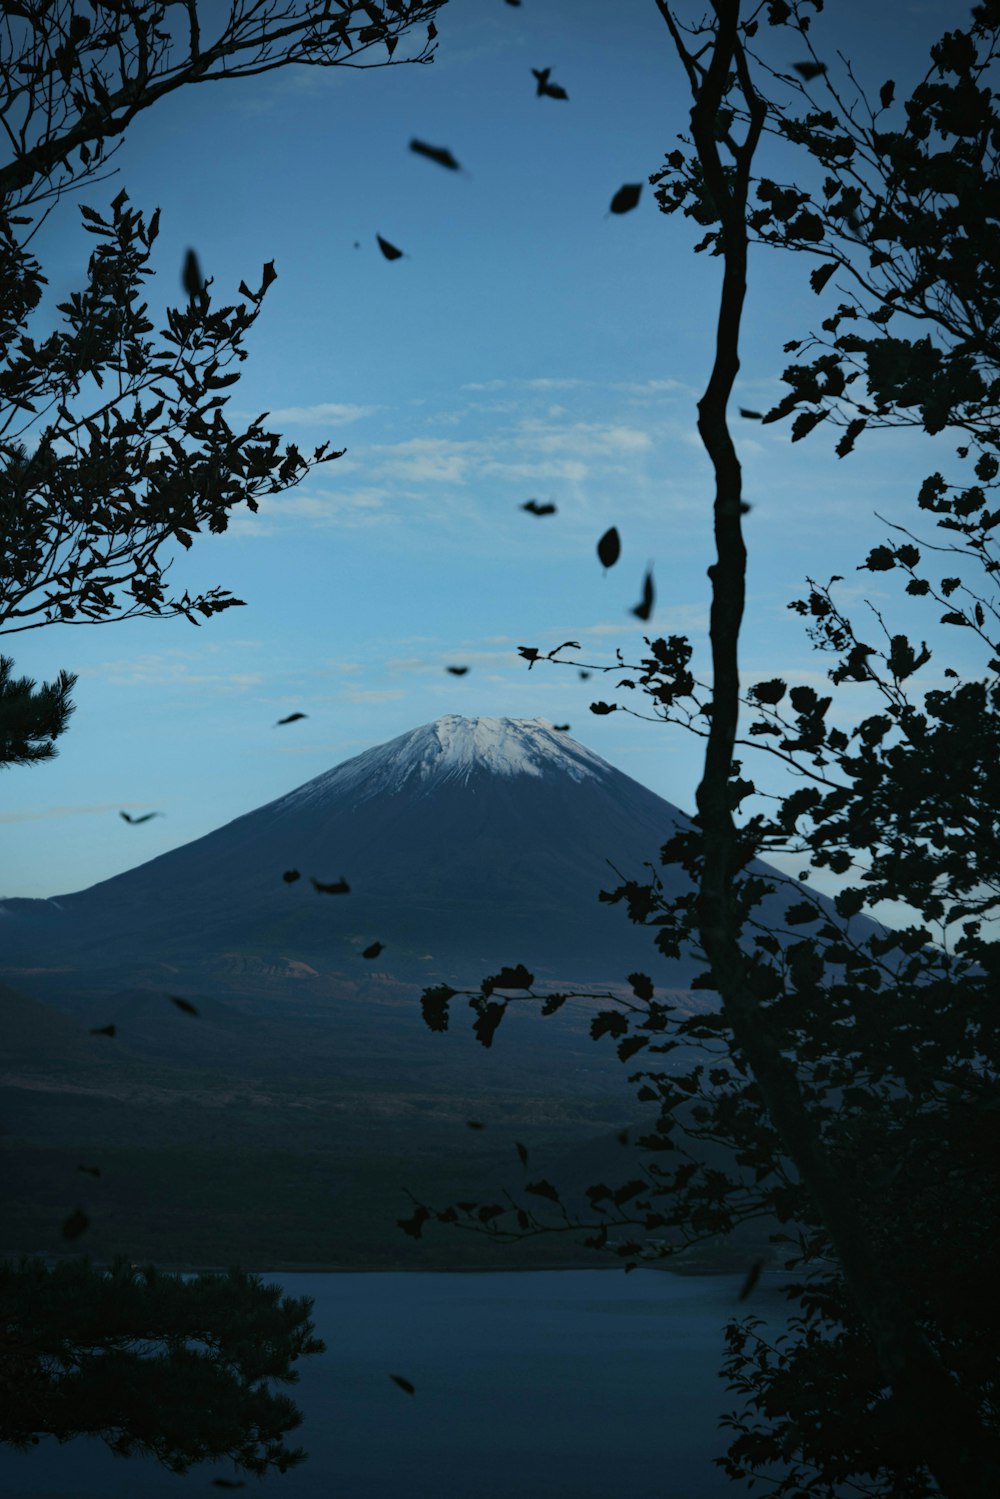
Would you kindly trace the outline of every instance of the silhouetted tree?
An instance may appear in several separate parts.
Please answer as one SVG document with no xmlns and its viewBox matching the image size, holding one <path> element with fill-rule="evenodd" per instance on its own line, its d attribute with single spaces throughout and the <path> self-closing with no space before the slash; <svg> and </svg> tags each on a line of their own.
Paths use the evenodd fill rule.
<svg viewBox="0 0 1000 1499">
<path fill-rule="evenodd" d="M 989 1247 L 998 1235 L 996 947 L 984 925 L 1000 901 L 996 837 L 1000 649 L 991 534 L 1000 518 L 986 503 L 997 475 L 999 368 L 995 347 L 996 173 L 1000 120 L 982 76 L 994 57 L 1000 6 L 977 6 L 970 29 L 944 36 L 898 130 L 887 130 L 862 98 L 856 121 L 809 44 L 809 8 L 771 0 L 741 21 L 737 0 L 713 0 L 713 17 L 687 32 L 658 0 L 693 89 L 692 136 L 655 178 L 662 207 L 694 217 L 724 266 L 714 368 L 699 409 L 699 430 L 716 473 L 710 688 L 695 679 L 685 638 L 657 639 L 617 686 L 647 696 L 651 715 L 703 734 L 707 750 L 695 825 L 672 838 L 660 856 L 691 876 L 691 893 L 669 900 L 657 871 L 602 894 L 657 930 L 656 945 L 668 957 L 693 947 L 708 964 L 698 983 L 720 996 L 718 1011 L 680 1020 L 643 973 L 592 1022 L 593 1036 L 611 1035 L 624 1062 L 643 1052 L 652 1064 L 632 1074 L 640 1098 L 660 1111 L 630 1181 L 589 1187 L 585 1215 L 543 1179 L 503 1202 L 417 1209 L 403 1227 L 417 1234 L 432 1217 L 501 1238 L 588 1229 L 587 1243 L 626 1259 L 657 1258 L 765 1213 L 794 1230 L 775 1237 L 798 1246 L 787 1268 L 810 1267 L 790 1293 L 802 1308 L 779 1345 L 768 1344 L 754 1319 L 730 1325 L 727 1374 L 748 1405 L 727 1419 L 736 1433 L 725 1466 L 732 1477 L 752 1477 L 762 1464 L 784 1463 L 775 1493 L 836 1495 L 844 1482 L 875 1496 L 990 1495 L 999 1485 L 996 1312 Z M 884 704 L 849 734 L 825 722 L 833 698 L 774 678 L 741 692 L 737 662 L 746 564 L 740 468 L 726 413 L 736 373 L 748 243 L 753 235 L 784 248 L 814 250 L 828 262 L 810 278 L 818 294 L 837 267 L 860 275 L 825 329 L 831 343 L 812 363 L 785 371 L 792 392 L 767 418 L 795 414 L 793 441 L 827 418 L 845 428 L 837 453 L 847 455 L 866 424 L 962 429 L 978 483 L 925 480 L 918 501 L 953 538 L 948 559 L 986 574 L 982 593 L 958 575 L 937 580 L 914 539 L 873 549 L 862 569 L 907 575 L 907 593 L 946 605 L 940 622 L 977 634 L 990 654 L 985 681 L 944 669 L 952 685 L 916 694 L 912 681 L 932 656 L 880 622 L 881 645 L 866 643 L 825 584 L 790 606 L 808 619 L 815 646 L 836 655 L 830 683 L 869 682 Z M 792 27 L 810 55 L 797 71 L 831 91 L 831 107 L 797 120 L 765 101 L 752 79 L 746 46 L 762 20 Z M 804 147 L 825 169 L 821 198 L 750 175 L 754 152 L 767 125 Z M 734 816 L 756 793 L 736 749 L 774 755 L 803 779 L 773 815 Z M 531 973 L 511 969 L 465 994 L 477 1015 L 476 1034 L 488 1046 L 516 993 L 533 999 Z M 854 880 L 829 903 L 753 862 L 779 848 Z M 881 898 L 906 901 L 919 919 L 899 932 L 858 920 Z M 754 913 L 762 895 L 792 885 L 783 930 L 766 929 Z M 425 1020 L 443 1030 L 454 991 L 425 991 Z M 672 1072 L 658 1058 L 694 1043 L 708 1062 Z M 889 336 L 884 327 L 900 311 L 923 321 L 921 338 Z M 727 1144 L 730 1166 L 706 1163 L 699 1140 Z M 571 995 L 544 995 L 542 1013 L 554 1014 Z M 738 736 L 740 703 L 754 715 L 745 739 Z M 866 317 L 872 332 L 840 331 Z"/>
<path fill-rule="evenodd" d="M 282 1297 L 280 1288 L 234 1268 L 224 1275 L 200 1275 L 189 1280 L 119 1261 L 105 1272 L 80 1259 L 50 1267 L 35 1258 L 0 1265 L 0 1441 L 25 1449 L 48 1435 L 62 1442 L 78 1436 L 98 1436 L 119 1456 L 151 1455 L 173 1472 L 184 1473 L 195 1463 L 230 1458 L 240 1469 L 262 1477 L 271 1471 L 283 1472 L 305 1460 L 304 1450 L 287 1448 L 284 1438 L 303 1419 L 290 1398 L 271 1392 L 269 1382 L 295 1383 L 299 1374 L 291 1365 L 302 1356 L 322 1352 L 325 1344 L 313 1336 L 310 1299 Z"/>
<path fill-rule="evenodd" d="M 160 215 L 144 218 L 120 191 L 107 215 L 81 205 L 85 228 L 97 238 L 85 285 L 59 306 L 63 326 L 39 341 L 30 330 L 46 279 L 28 245 L 39 223 L 69 190 L 100 177 L 135 115 L 184 85 L 253 76 L 289 65 L 379 67 L 392 62 L 400 39 L 417 24 L 427 24 L 421 44 L 405 62 L 431 61 L 439 0 L 415 0 L 390 6 L 296 0 L 222 9 L 154 3 L 107 4 L 88 14 L 71 3 L 28 0 L 7 6 L 0 36 L 0 101 L 10 155 L 0 166 L 0 633 L 14 633 L 52 623 L 96 623 L 118 618 L 184 615 L 191 623 L 242 602 L 217 587 L 197 596 L 165 593 L 166 547 L 189 547 L 198 531 L 224 532 L 233 507 L 294 486 L 314 464 L 340 456 L 325 443 L 308 457 L 257 422 L 234 432 L 224 412 L 246 351 L 242 346 L 276 271 L 267 263 L 257 292 L 241 282 L 242 303 L 216 307 L 192 251 L 182 271 L 188 305 L 169 309 L 157 343 L 142 295 Z M 66 673 L 42 688 L 43 702 L 65 698 Z M 42 732 L 51 743 L 64 726 L 41 708 Z"/>
</svg>

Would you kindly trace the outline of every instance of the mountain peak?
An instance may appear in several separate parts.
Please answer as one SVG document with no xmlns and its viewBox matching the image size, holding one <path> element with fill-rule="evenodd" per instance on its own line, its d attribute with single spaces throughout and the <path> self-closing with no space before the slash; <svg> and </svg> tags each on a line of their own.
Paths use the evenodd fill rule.
<svg viewBox="0 0 1000 1499">
<path fill-rule="evenodd" d="M 467 783 L 474 774 L 541 777 L 548 772 L 561 772 L 577 783 L 586 779 L 601 779 L 612 769 L 602 758 L 542 718 L 526 719 L 471 717 L 448 714 L 361 754 L 324 773 L 280 800 L 283 806 L 330 792 L 351 789 L 361 798 L 424 786 L 428 789 L 444 782 Z"/>
</svg>

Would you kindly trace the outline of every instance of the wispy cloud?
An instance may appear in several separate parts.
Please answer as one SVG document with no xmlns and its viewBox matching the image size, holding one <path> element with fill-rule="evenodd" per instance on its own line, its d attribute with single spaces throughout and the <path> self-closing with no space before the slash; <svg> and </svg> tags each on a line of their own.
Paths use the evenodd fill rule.
<svg viewBox="0 0 1000 1499">
<path fill-rule="evenodd" d="M 270 411 L 267 422 L 279 425 L 316 425 L 332 423 L 341 425 L 361 420 L 374 414 L 382 408 L 374 405 L 360 405 L 349 403 L 320 403 L 306 406 L 292 406 Z"/>
<path fill-rule="evenodd" d="M 209 688 L 221 692 L 240 692 L 261 684 L 265 678 L 260 671 L 206 671 L 190 665 L 192 658 L 179 651 L 171 651 L 110 660 L 94 666 L 85 666 L 80 669 L 81 676 L 100 678 L 117 686 L 152 686 Z"/>
<path fill-rule="evenodd" d="M 17 824 L 80 815 L 106 815 L 119 811 L 119 805 L 115 803 L 103 803 L 83 805 L 63 805 L 11 812 L 0 812 L 0 824 Z"/>
</svg>

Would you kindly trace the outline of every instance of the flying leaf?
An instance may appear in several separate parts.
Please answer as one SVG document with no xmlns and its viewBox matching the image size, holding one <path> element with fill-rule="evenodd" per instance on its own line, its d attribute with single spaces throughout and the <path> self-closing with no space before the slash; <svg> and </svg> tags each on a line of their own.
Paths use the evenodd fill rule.
<svg viewBox="0 0 1000 1499">
<path fill-rule="evenodd" d="M 445 168 L 452 170 L 460 170 L 460 165 L 450 150 L 443 147 L 435 147 L 415 138 L 409 142 L 409 150 L 427 158 Z"/>
<path fill-rule="evenodd" d="M 589 671 L 581 669 L 578 674 L 580 679 L 581 680 L 585 681 L 590 679 L 591 674 Z"/>
<path fill-rule="evenodd" d="M 738 1300 L 742 1301 L 747 1299 L 759 1281 L 764 1264 L 764 1259 L 758 1259 L 751 1265 L 738 1295 Z"/>
<path fill-rule="evenodd" d="M 650 620 L 655 598 L 655 592 L 651 569 L 647 569 L 644 577 L 642 598 L 639 604 L 632 608 L 631 613 L 636 617 L 644 622 Z"/>
<path fill-rule="evenodd" d="M 101 1168 L 94 1166 L 90 1166 L 83 1164 L 78 1164 L 76 1171 L 91 1175 L 96 1178 L 101 1177 Z"/>
<path fill-rule="evenodd" d="M 384 944 L 378 941 L 376 941 L 363 950 L 361 956 L 367 960 L 372 960 L 378 957 L 380 953 L 384 950 Z"/>
<path fill-rule="evenodd" d="M 740 407 L 739 412 L 740 418 L 748 419 L 761 420 L 763 414 L 758 411 Z"/>
<path fill-rule="evenodd" d="M 342 877 L 339 881 L 330 883 L 324 883 L 319 881 L 313 877 L 309 877 L 314 888 L 318 893 L 333 894 L 342 894 L 349 893 L 350 887 L 347 881 Z"/>
<path fill-rule="evenodd" d="M 542 69 L 530 69 L 536 80 L 536 94 L 540 97 L 549 97 L 562 100 L 568 100 L 568 94 L 562 86 L 549 82 L 551 67 Z"/>
<path fill-rule="evenodd" d="M 469 670 L 469 666 L 462 666 L 450 665 L 446 667 L 446 671 L 450 674 L 461 677 L 465 675 Z"/>
<path fill-rule="evenodd" d="M 465 1125 L 472 1130 L 483 1130 L 485 1126 L 481 1121 L 475 1120 L 467 1120 Z"/>
<path fill-rule="evenodd" d="M 565 723 L 563 724 L 553 724 L 552 726 L 555 731 L 562 732 L 569 732 L 571 724 Z"/>
<path fill-rule="evenodd" d="M 597 554 L 603 566 L 609 568 L 614 565 L 620 556 L 621 546 L 619 533 L 616 527 L 610 527 L 602 536 L 597 544 Z"/>
<path fill-rule="evenodd" d="M 285 883 L 290 884 L 301 878 L 300 871 L 294 869 L 290 869 L 283 872 L 282 878 Z"/>
<path fill-rule="evenodd" d="M 617 190 L 610 203 L 610 212 L 619 215 L 626 213 L 634 209 L 639 202 L 642 188 L 642 183 L 627 183 Z"/>
<path fill-rule="evenodd" d="M 183 1012 L 196 1017 L 199 1013 L 197 1007 L 189 1001 L 179 996 L 169 995 L 168 997 L 175 1006 Z"/>
<path fill-rule="evenodd" d="M 518 1155 L 523 1166 L 527 1167 L 528 1157 L 528 1152 L 526 1147 L 520 1142 L 515 1142 L 515 1147 Z"/>
<path fill-rule="evenodd" d="M 405 1392 L 412 1396 L 415 1394 L 415 1387 L 412 1382 L 402 1376 L 390 1373 L 389 1377 L 393 1382 Z"/>
<path fill-rule="evenodd" d="M 205 285 L 196 252 L 190 247 L 186 252 L 184 259 L 181 278 L 183 289 L 192 302 L 203 293 Z"/>
<path fill-rule="evenodd" d="M 545 516 L 557 513 L 557 506 L 553 503 L 540 503 L 534 499 L 530 499 L 519 507 L 523 510 L 537 516 Z"/>
<path fill-rule="evenodd" d="M 283 726 L 309 717 L 305 712 L 296 711 L 277 721 L 274 726 Z"/>
<path fill-rule="evenodd" d="M 378 234 L 376 234 L 377 243 L 382 253 L 387 260 L 392 261 L 402 257 L 404 252 Z"/>
<path fill-rule="evenodd" d="M 62 1236 L 69 1241 L 74 1241 L 83 1235 L 89 1227 L 90 1219 L 79 1207 L 62 1222 Z"/>
<path fill-rule="evenodd" d="M 89 1034 L 97 1036 L 106 1036 L 112 1038 L 116 1036 L 117 1030 L 116 1025 L 112 1023 L 102 1027 L 91 1028 Z"/>
<path fill-rule="evenodd" d="M 793 64 L 794 70 L 806 81 L 811 81 L 827 72 L 827 65 L 810 60 Z"/>
<path fill-rule="evenodd" d="M 218 1488 L 228 1490 L 237 1490 L 246 1488 L 246 1483 L 242 1480 L 233 1480 L 222 1477 L 217 1477 L 212 1480 L 212 1485 Z"/>
<path fill-rule="evenodd" d="M 156 817 L 166 815 L 161 812 L 151 812 L 137 816 L 133 816 L 124 811 L 120 811 L 119 815 L 124 820 L 131 825 L 140 825 Z"/>
</svg>

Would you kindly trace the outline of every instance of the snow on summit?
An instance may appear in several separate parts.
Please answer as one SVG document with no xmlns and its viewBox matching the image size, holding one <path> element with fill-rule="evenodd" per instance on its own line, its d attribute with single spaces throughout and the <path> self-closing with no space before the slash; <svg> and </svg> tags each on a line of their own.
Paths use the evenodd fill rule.
<svg viewBox="0 0 1000 1499">
<path fill-rule="evenodd" d="M 542 719 L 517 719 L 447 715 L 359 755 L 312 780 L 280 800 L 283 804 L 350 789 L 357 797 L 390 793 L 425 782 L 427 789 L 448 780 L 467 781 L 475 770 L 503 776 L 527 775 L 538 777 L 549 771 L 565 774 L 575 781 L 604 776 L 610 768 L 603 759 Z"/>
</svg>

